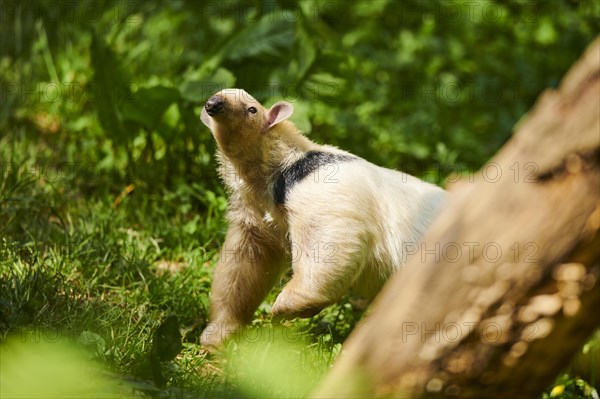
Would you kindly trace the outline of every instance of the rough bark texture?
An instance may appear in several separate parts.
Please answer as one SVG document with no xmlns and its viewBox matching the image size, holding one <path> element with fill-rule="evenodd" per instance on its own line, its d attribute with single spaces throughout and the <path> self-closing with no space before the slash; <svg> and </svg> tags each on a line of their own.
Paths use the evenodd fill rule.
<svg viewBox="0 0 600 399">
<path fill-rule="evenodd" d="M 374 305 L 372 312 L 348 339 L 341 357 L 312 397 L 409 397 L 530 398 L 540 394 L 567 364 L 574 353 L 599 324 L 600 226 L 600 39 L 597 39 L 563 80 L 559 89 L 544 92 L 515 135 L 470 183 L 461 183 L 452 195 L 451 202 L 431 227 L 417 253 L 409 257 L 406 267 L 388 283 Z"/>
</svg>

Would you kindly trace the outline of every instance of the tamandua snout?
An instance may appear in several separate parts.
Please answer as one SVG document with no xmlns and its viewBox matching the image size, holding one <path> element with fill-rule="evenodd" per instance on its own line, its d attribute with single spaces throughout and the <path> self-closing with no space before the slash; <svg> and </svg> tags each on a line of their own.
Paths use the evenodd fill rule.
<svg viewBox="0 0 600 399">
<path fill-rule="evenodd" d="M 277 298 L 272 308 L 273 315 L 281 318 L 310 317 L 336 301 L 350 289 L 368 299 L 373 299 L 388 277 L 404 263 L 407 245 L 415 245 L 442 206 L 445 196 L 445 190 L 404 173 L 376 166 L 359 157 L 332 146 L 316 144 L 304 136 L 288 119 L 293 114 L 293 105 L 282 100 L 267 109 L 241 89 L 225 89 L 212 96 L 202 109 L 201 120 L 211 131 L 217 143 L 220 173 L 229 193 L 228 230 L 215 273 L 211 293 L 210 322 L 202 334 L 202 344 L 215 346 L 241 326 L 251 321 L 254 312 L 286 268 L 291 264 L 292 276 Z"/>
</svg>

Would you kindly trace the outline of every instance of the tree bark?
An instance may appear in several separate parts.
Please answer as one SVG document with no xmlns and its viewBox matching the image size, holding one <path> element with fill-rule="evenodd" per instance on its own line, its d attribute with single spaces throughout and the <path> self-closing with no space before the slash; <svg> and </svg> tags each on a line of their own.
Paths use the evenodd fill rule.
<svg viewBox="0 0 600 399">
<path fill-rule="evenodd" d="M 339 359 L 318 389 L 312 394 L 312 398 L 400 397 L 530 398 L 540 394 L 567 364 L 574 353 L 599 324 L 600 228 L 600 38 L 589 46 L 586 52 L 567 74 L 558 89 L 545 91 L 509 142 L 469 183 L 458 183 L 448 205 L 431 227 L 421 243 L 407 250 L 412 253 L 403 269 L 386 286 L 375 302 L 371 312 L 349 338 Z"/>
</svg>

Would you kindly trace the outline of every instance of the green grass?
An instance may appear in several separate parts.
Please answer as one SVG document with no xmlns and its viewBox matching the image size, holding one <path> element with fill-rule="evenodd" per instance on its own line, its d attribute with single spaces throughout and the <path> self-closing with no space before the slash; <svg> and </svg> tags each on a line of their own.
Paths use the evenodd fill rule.
<svg viewBox="0 0 600 399">
<path fill-rule="evenodd" d="M 248 351 L 235 343 L 227 348 L 227 356 L 208 356 L 200 351 L 199 335 L 207 321 L 208 301 L 212 272 L 226 228 L 223 219 L 226 203 L 223 193 L 207 191 L 199 185 L 180 184 L 175 191 L 153 187 L 142 181 L 129 181 L 118 176 L 118 171 L 101 172 L 87 180 L 41 141 L 36 141 L 31 134 L 21 132 L 0 139 L 0 159 L 4 160 L 0 178 L 0 333 L 3 340 L 15 335 L 25 342 L 51 341 L 59 335 L 86 348 L 87 355 L 104 363 L 111 372 L 153 384 L 155 380 L 150 359 L 154 332 L 167 316 L 176 315 L 183 334 L 183 349 L 176 359 L 161 365 L 166 385 L 160 388 L 167 394 L 173 390 L 218 397 L 240 395 L 237 385 L 231 382 L 236 373 L 226 373 L 226 358 L 245 359 L 235 351 Z M 360 315 L 348 303 L 335 306 L 314 319 L 290 324 L 286 333 L 291 337 L 300 336 L 306 343 L 298 353 L 299 358 L 309 357 L 322 372 L 334 361 L 340 344 Z M 246 341 L 274 335 L 269 316 L 270 306 L 280 286 L 275 288 L 258 311 Z M 134 189 L 125 195 L 128 184 Z"/>
<path fill-rule="evenodd" d="M 209 356 L 200 349 L 199 335 L 207 321 L 208 301 L 212 272 L 226 228 L 224 221 L 226 202 L 223 192 L 208 191 L 199 184 L 179 183 L 174 190 L 152 187 L 147 181 L 128 178 L 118 170 L 107 170 L 85 175 L 64 160 L 56 157 L 57 152 L 30 132 L 21 131 L 0 139 L 0 159 L 4 160 L 0 174 L 0 332 L 2 341 L 19 341 L 26 346 L 57 342 L 58 336 L 84 350 L 86 357 L 99 361 L 112 375 L 111 380 L 128 387 L 126 396 L 133 392 L 141 396 L 182 397 L 298 397 L 307 394 L 337 357 L 340 346 L 361 315 L 345 300 L 309 320 L 291 322 L 279 330 L 270 323 L 269 310 L 281 283 L 271 293 L 257 311 L 252 325 L 218 355 Z M 173 361 L 156 362 L 152 360 L 154 332 L 169 315 L 176 315 L 182 332 L 182 349 Z M 585 380 L 568 374 L 560 376 L 544 396 L 555 398 L 593 397 L 593 390 Z M 179 343 L 179 336 L 167 337 L 166 344 Z M 30 361 L 23 366 L 36 371 Z"/>
<path fill-rule="evenodd" d="M 206 355 L 199 344 L 199 335 L 207 321 L 208 299 L 212 273 L 226 227 L 223 219 L 226 206 L 224 193 L 204 190 L 201 185 L 179 184 L 174 191 L 153 187 L 141 180 L 129 180 L 110 169 L 87 179 L 61 159 L 45 144 L 22 132 L 0 139 L 0 156 L 4 161 L 0 177 L 0 331 L 3 342 L 20 342 L 26 349 L 63 340 L 83 350 L 86 358 L 98 361 L 111 373 L 110 380 L 130 395 L 173 397 L 298 397 L 306 395 L 335 360 L 342 344 L 361 315 L 345 300 L 312 319 L 292 322 L 281 328 L 272 325 L 269 316 L 270 306 L 282 284 L 276 286 L 256 313 L 254 322 L 219 354 Z M 559 398 L 594 397 L 592 388 L 582 379 L 565 374 L 544 395 Z M 154 338 L 155 332 L 170 315 L 177 315 L 176 335 Z M 160 362 L 152 357 L 162 347 L 179 346 L 179 330 L 183 344 L 176 358 Z M 31 359 L 48 362 L 42 358 L 49 348 L 31 349 L 42 356 L 19 356 L 25 369 L 38 370 L 43 366 L 33 364 Z M 30 384 L 23 380 L 24 397 L 31 393 Z M 61 362 L 59 356 L 48 361 Z"/>
</svg>

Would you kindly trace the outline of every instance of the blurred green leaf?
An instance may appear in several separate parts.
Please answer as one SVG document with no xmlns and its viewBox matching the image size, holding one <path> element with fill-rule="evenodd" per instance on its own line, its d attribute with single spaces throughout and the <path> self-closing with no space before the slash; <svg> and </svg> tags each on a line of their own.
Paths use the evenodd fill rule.
<svg viewBox="0 0 600 399">
<path fill-rule="evenodd" d="M 294 42 L 295 24 L 284 16 L 282 13 L 266 14 L 258 20 L 258 22 L 249 24 L 238 32 L 231 39 L 223 48 L 224 59 L 228 59 L 233 61 L 237 61 L 248 58 L 262 58 L 263 60 L 274 57 L 280 56 L 287 50 L 291 48 Z"/>
<path fill-rule="evenodd" d="M 240 387 L 241 391 L 250 397 L 271 398 L 293 398 L 306 397 L 316 386 L 327 369 L 316 353 L 307 349 L 307 345 L 301 333 L 292 329 L 266 327 L 245 330 L 238 334 L 238 339 L 230 342 L 227 349 L 227 356 L 230 375 Z"/>
<path fill-rule="evenodd" d="M 0 397 L 5 398 L 42 399 L 117 398 L 130 397 L 130 389 L 117 381 L 111 379 L 101 367 L 87 359 L 81 351 L 61 340 L 54 334 L 46 334 L 42 332 L 33 332 L 23 335 L 32 339 L 23 340 L 13 337 L 0 346 Z M 47 341 L 43 337 L 53 337 Z"/>
<path fill-rule="evenodd" d="M 231 72 L 224 68 L 219 68 L 210 76 L 202 76 L 201 70 L 187 75 L 185 80 L 180 84 L 179 89 L 182 98 L 188 101 L 198 103 L 203 103 L 214 93 L 224 88 L 230 87 L 234 87 L 236 78 Z"/>
<path fill-rule="evenodd" d="M 535 33 L 535 38 L 538 43 L 542 45 L 548 45 L 556 41 L 558 35 L 550 19 L 546 18 L 542 18 L 542 19 Z"/>
<path fill-rule="evenodd" d="M 314 40 L 310 37 L 300 19 L 297 26 L 297 31 L 296 35 L 297 41 L 297 55 L 298 65 L 297 78 L 303 78 L 316 59 L 316 50 Z"/>
<path fill-rule="evenodd" d="M 310 118 L 311 110 L 310 103 L 303 101 L 298 101 L 293 104 L 294 108 L 294 112 L 292 115 L 291 119 L 294 123 L 300 130 L 306 134 L 310 133 L 312 129 Z"/>
<path fill-rule="evenodd" d="M 123 122 L 123 117 L 120 110 L 121 103 L 131 98 L 130 83 L 127 79 L 125 73 L 120 66 L 118 59 L 114 52 L 105 44 L 104 39 L 94 32 L 91 49 L 91 59 L 93 68 L 94 82 L 98 90 L 96 107 L 100 122 L 107 136 L 118 142 L 124 142 L 135 133 L 125 129 Z"/>
<path fill-rule="evenodd" d="M 147 88 L 141 88 L 134 93 L 131 100 L 123 103 L 121 107 L 121 113 L 124 119 L 139 123 L 149 131 L 155 128 L 165 112 L 170 105 L 179 100 L 179 91 L 173 88 L 161 86 L 154 86 Z"/>
</svg>

